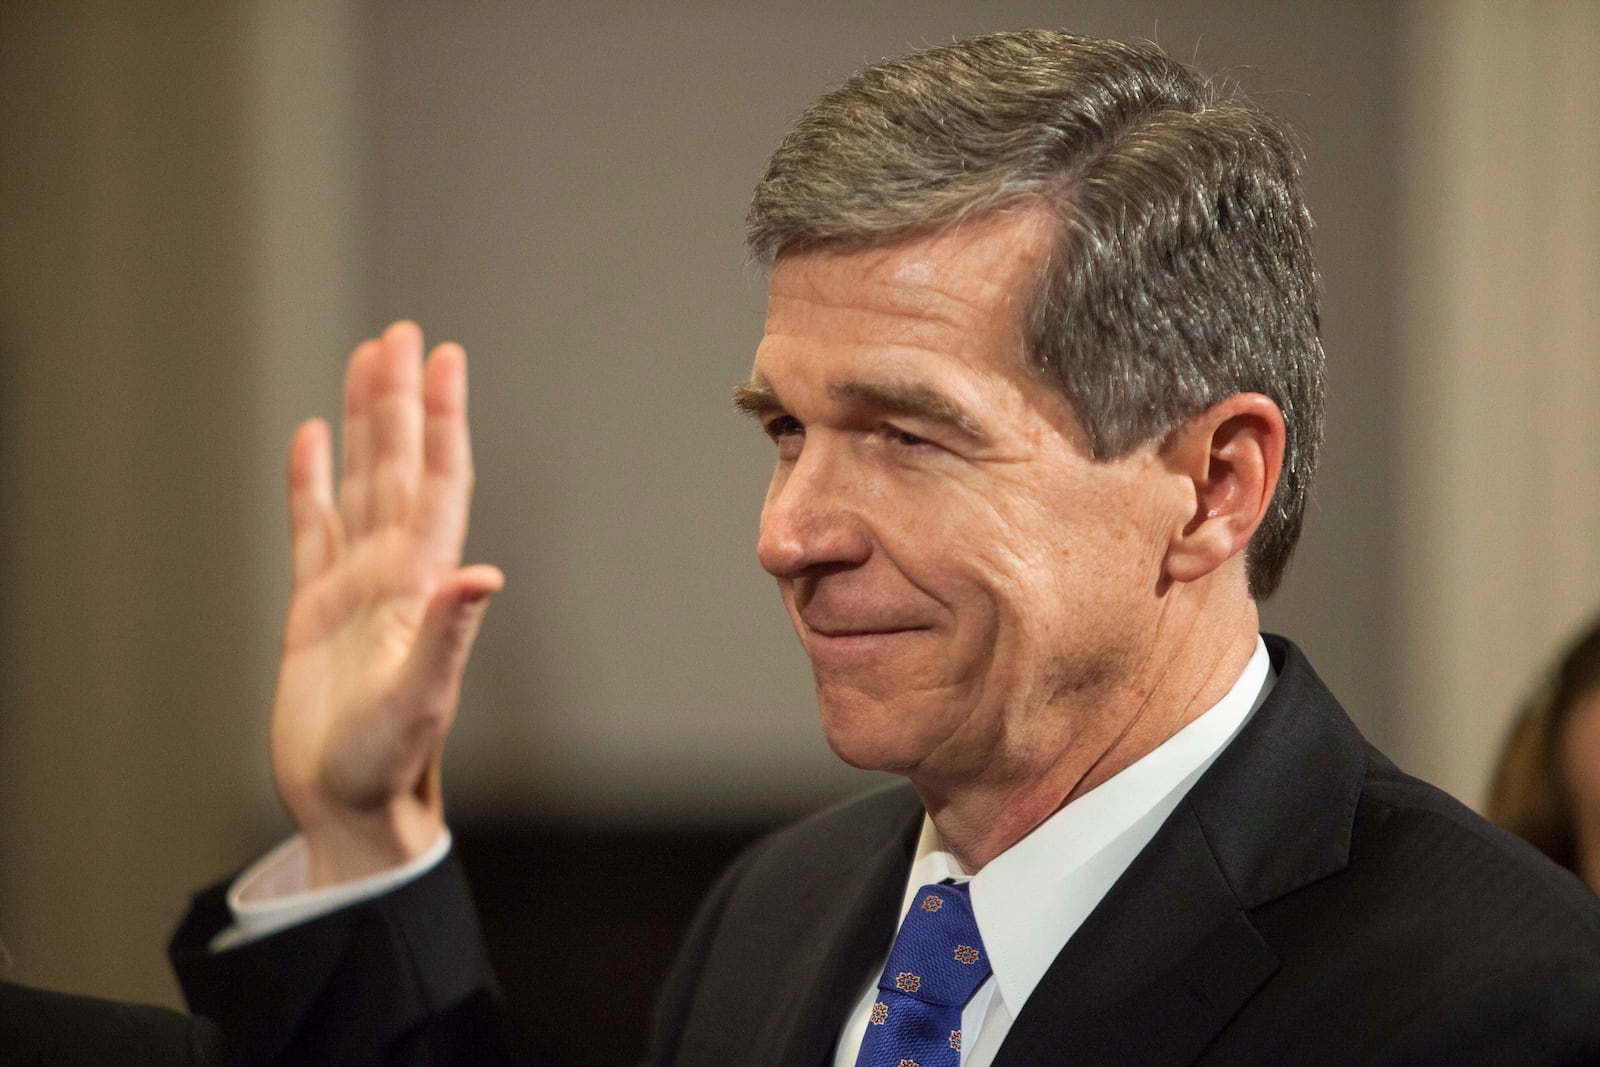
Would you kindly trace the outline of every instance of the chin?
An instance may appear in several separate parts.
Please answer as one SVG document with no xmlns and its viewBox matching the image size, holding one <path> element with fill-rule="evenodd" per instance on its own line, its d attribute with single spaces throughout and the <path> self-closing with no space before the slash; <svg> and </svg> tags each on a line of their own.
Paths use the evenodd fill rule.
<svg viewBox="0 0 1600 1067">
<path fill-rule="evenodd" d="M 846 764 L 864 770 L 906 773 L 918 763 L 929 747 L 911 728 L 915 722 L 908 713 L 888 703 L 864 699 L 858 694 L 836 699 L 819 692 L 818 701 L 824 735 L 831 750 Z"/>
</svg>

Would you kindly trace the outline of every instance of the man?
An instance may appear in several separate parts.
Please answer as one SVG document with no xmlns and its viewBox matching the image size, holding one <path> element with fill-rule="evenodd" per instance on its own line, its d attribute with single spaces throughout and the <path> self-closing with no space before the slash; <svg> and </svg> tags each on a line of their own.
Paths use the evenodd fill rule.
<svg viewBox="0 0 1600 1067">
<path fill-rule="evenodd" d="M 1032 31 L 971 38 L 867 69 L 808 109 L 774 155 L 750 208 L 750 250 L 771 266 L 767 329 L 736 405 L 759 420 L 777 453 L 758 543 L 812 664 L 827 741 L 850 764 L 900 772 L 909 784 L 861 798 L 761 842 L 725 874 L 704 905 L 659 1000 L 651 1062 L 691 1064 L 1444 1062 L 1581 1061 L 1600 1052 L 1600 913 L 1579 885 L 1366 746 L 1293 644 L 1259 637 L 1256 602 L 1276 588 L 1296 539 L 1320 444 L 1323 394 L 1314 269 L 1295 147 L 1282 124 L 1149 47 Z M 420 372 L 421 335 L 403 323 L 354 353 L 347 388 L 344 481 L 335 507 L 326 426 L 302 428 L 291 455 L 296 584 L 273 727 L 275 772 L 302 835 L 233 886 L 203 896 L 174 946 L 185 989 L 264 1062 L 484 1062 L 458 1044 L 492 1035 L 494 1008 L 460 881 L 447 860 L 437 766 L 467 651 L 499 572 L 458 565 L 469 484 L 462 353 L 442 345 Z M 321 902 L 279 898 L 307 886 Z"/>
</svg>

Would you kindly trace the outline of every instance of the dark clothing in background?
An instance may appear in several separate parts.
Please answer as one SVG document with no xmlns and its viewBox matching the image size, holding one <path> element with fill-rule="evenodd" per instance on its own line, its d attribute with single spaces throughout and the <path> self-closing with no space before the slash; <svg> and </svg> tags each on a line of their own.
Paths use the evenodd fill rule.
<svg viewBox="0 0 1600 1067">
<path fill-rule="evenodd" d="M 45 991 L 0 981 L 0 1067 L 213 1067 L 224 1063 L 219 1032 L 205 1020 L 190 1018 L 162 1008 Z"/>
</svg>

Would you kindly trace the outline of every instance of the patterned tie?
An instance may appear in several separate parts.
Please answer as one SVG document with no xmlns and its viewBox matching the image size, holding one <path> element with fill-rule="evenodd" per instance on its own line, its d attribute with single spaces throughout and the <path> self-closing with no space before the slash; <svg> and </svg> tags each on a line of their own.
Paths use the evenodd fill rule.
<svg viewBox="0 0 1600 1067">
<path fill-rule="evenodd" d="M 981 942 L 966 885 L 937 884 L 921 887 L 902 923 L 878 986 L 879 992 L 855 1067 L 960 1067 L 962 1008 L 990 973 L 990 963 Z"/>
</svg>

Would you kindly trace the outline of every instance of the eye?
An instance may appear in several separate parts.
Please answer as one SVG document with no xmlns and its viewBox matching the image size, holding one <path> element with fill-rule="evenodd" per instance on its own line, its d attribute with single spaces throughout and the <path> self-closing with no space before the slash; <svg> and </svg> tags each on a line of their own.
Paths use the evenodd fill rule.
<svg viewBox="0 0 1600 1067">
<path fill-rule="evenodd" d="M 777 456 L 779 464 L 797 461 L 804 441 L 804 425 L 793 416 L 780 414 L 767 419 L 762 426 L 764 430 L 777 447 Z"/>
<path fill-rule="evenodd" d="M 777 415 L 767 420 L 763 425 L 764 432 L 775 442 L 780 442 L 786 438 L 802 435 L 804 431 L 803 425 L 795 417 L 788 415 Z"/>
<path fill-rule="evenodd" d="M 913 433 L 892 427 L 887 427 L 886 432 L 888 437 L 894 444 L 908 448 L 930 445 L 930 441 Z"/>
</svg>

